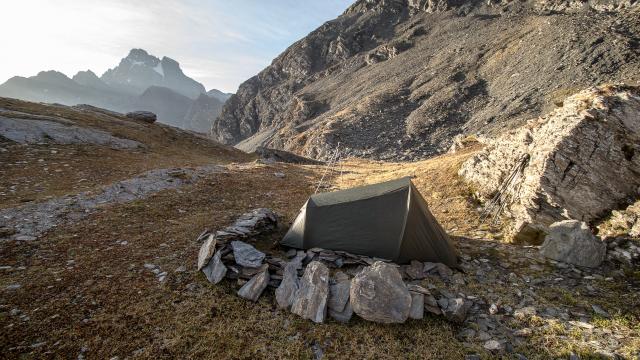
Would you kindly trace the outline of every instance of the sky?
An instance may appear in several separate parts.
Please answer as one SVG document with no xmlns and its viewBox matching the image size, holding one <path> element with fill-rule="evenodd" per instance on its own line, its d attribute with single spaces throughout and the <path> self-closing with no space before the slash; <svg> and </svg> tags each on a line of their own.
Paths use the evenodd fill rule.
<svg viewBox="0 0 640 360">
<path fill-rule="evenodd" d="M 141 48 L 158 57 L 167 56 L 178 61 L 187 75 L 203 83 L 207 89 L 215 88 L 234 93 L 239 85 L 270 64 L 273 59 L 289 46 L 325 22 L 335 18 L 355 0 L 54 0 L 22 0 L 3 3 L 0 25 L 3 51 L 0 69 L 0 84 L 13 76 L 32 76 L 43 70 L 58 70 L 71 77 L 80 70 L 90 69 L 100 76 L 107 69 L 115 67 L 131 48 Z"/>
</svg>

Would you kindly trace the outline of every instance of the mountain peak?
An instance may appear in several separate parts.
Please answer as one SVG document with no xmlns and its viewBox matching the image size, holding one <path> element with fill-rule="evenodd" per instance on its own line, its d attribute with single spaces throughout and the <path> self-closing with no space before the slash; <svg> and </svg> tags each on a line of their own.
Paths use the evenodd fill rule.
<svg viewBox="0 0 640 360">
<path fill-rule="evenodd" d="M 134 48 L 129 53 L 127 57 L 123 58 L 118 66 L 107 71 L 101 78 L 108 85 L 126 92 L 134 94 L 141 94 L 147 89 L 152 86 L 166 87 L 192 99 L 197 98 L 200 94 L 205 92 L 204 86 L 198 82 L 190 78 L 183 73 L 178 62 L 165 56 L 162 60 L 142 49 Z"/>
</svg>

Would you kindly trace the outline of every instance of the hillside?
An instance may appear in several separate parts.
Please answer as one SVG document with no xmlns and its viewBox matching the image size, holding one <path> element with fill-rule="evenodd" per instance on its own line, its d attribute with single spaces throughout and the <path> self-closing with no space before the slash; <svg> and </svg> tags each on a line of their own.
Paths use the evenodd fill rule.
<svg viewBox="0 0 640 360">
<path fill-rule="evenodd" d="M 107 71 L 100 77 L 90 70 L 79 72 L 71 78 L 57 71 L 44 71 L 32 77 L 13 77 L 0 86 L 0 96 L 8 97 L 30 101 L 70 105 L 87 104 L 123 113 L 140 110 L 151 111 L 157 114 L 160 122 L 185 129 L 205 133 L 210 130 L 212 121 L 221 112 L 222 104 L 230 95 L 215 89 L 206 92 L 203 85 L 184 74 L 178 62 L 167 57 L 160 59 L 141 49 L 133 49 L 117 66 Z M 201 99 L 202 95 L 211 100 Z"/>
<path fill-rule="evenodd" d="M 335 20 L 328 22 L 289 48 L 260 73 L 241 85 L 237 93 L 226 103 L 222 114 L 214 124 L 212 134 L 214 139 L 249 150 L 264 146 L 290 150 L 303 155 L 323 159 L 340 144 L 341 155 L 383 159 L 414 159 L 427 157 L 448 148 L 453 137 L 458 134 L 493 135 L 505 128 L 512 128 L 561 104 L 564 98 L 578 89 L 611 81 L 637 82 L 640 63 L 640 15 L 634 2 L 616 1 L 563 2 L 559 1 L 491 2 L 479 1 L 359 0 Z"/>
</svg>

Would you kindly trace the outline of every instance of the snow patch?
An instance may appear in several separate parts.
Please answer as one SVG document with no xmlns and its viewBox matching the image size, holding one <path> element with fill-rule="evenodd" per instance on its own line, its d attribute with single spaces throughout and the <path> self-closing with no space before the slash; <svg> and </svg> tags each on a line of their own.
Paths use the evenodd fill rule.
<svg viewBox="0 0 640 360">
<path fill-rule="evenodd" d="M 165 76 L 164 73 L 164 72 L 161 61 L 152 69 L 155 71 L 163 77 Z"/>
</svg>

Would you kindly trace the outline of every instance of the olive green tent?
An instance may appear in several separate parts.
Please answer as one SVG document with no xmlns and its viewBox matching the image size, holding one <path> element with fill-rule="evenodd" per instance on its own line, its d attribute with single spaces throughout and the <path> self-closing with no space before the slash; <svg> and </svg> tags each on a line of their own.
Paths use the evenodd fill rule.
<svg viewBox="0 0 640 360">
<path fill-rule="evenodd" d="M 303 207 L 289 230 L 280 243 L 286 246 L 302 249 L 317 248 L 346 251 L 350 253 L 382 258 L 402 263 L 412 260 L 438 262 L 454 267 L 457 262 L 455 251 L 448 236 L 430 212 L 424 199 L 412 183 L 409 177 L 382 183 L 333 192 L 316 194 L 310 197 Z"/>
</svg>

